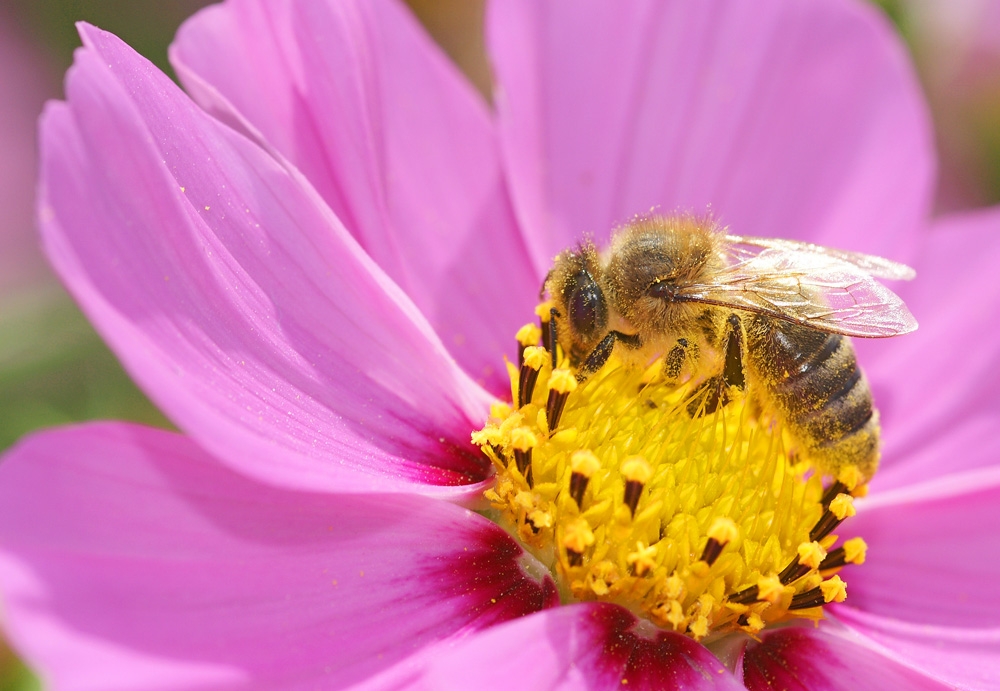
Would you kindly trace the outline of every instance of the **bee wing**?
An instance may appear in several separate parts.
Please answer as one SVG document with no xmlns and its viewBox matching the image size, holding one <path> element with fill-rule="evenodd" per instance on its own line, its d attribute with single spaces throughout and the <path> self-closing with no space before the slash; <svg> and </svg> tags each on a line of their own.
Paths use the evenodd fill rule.
<svg viewBox="0 0 1000 691">
<path fill-rule="evenodd" d="M 915 276 L 915 271 L 906 265 L 873 255 L 834 249 L 810 243 L 784 239 L 773 239 L 731 235 L 726 237 L 733 251 L 739 253 L 740 245 L 766 249 L 772 249 L 813 254 L 830 258 L 853 266 L 873 277 L 894 280 L 912 280 Z M 752 250 L 747 256 L 752 256 L 755 254 Z"/>
<path fill-rule="evenodd" d="M 844 261 L 836 252 L 814 251 L 807 243 L 775 244 L 755 252 L 730 247 L 730 265 L 715 275 L 712 283 L 689 286 L 679 295 L 678 299 L 735 308 L 796 323 L 822 331 L 869 338 L 887 337 L 910 332 L 917 328 L 917 323 L 900 298 L 873 278 L 873 274 L 857 261 Z M 880 259 L 884 267 L 891 268 L 894 263 Z M 851 257 L 867 259 L 867 255 L 846 254 Z"/>
</svg>

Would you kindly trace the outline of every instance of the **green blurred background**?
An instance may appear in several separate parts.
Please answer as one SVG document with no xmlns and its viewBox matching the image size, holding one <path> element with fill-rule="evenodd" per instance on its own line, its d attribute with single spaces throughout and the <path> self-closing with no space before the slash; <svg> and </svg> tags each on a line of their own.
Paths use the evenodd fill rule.
<svg viewBox="0 0 1000 691">
<path fill-rule="evenodd" d="M 45 100 L 60 97 L 62 77 L 79 42 L 73 24 L 82 19 L 115 33 L 172 76 L 165 51 L 180 22 L 208 2 L 203 0 L 1 0 L 0 5 L 0 177 L 0 451 L 31 430 L 75 421 L 104 418 L 126 419 L 168 427 L 169 423 L 130 380 L 47 268 L 33 230 L 35 122 Z M 1000 202 L 1000 0 L 877 0 L 909 45 L 931 106 L 941 164 L 941 179 L 935 205 L 938 214 Z M 411 7 L 439 43 L 484 94 L 488 94 L 490 78 L 480 29 L 483 13 L 481 0 L 408 0 Z M 0 690 L 39 689 L 38 681 L 0 641 Z"/>
</svg>

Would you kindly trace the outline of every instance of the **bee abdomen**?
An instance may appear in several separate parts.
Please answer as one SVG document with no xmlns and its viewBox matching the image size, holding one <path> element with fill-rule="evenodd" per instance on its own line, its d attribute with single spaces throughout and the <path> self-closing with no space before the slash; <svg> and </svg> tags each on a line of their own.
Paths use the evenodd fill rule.
<svg viewBox="0 0 1000 691">
<path fill-rule="evenodd" d="M 769 389 L 767 394 L 810 460 L 823 472 L 833 474 L 846 465 L 855 465 L 866 475 L 873 473 L 878 461 L 878 418 L 867 381 L 858 366 L 850 340 L 838 334 L 831 334 L 788 323 L 760 320 L 757 328 L 748 330 L 750 359 L 758 376 Z"/>
</svg>

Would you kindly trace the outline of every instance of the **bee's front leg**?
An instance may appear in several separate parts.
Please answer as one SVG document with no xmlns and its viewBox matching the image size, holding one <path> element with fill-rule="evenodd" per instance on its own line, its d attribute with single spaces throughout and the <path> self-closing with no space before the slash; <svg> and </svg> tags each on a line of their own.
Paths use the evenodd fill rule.
<svg viewBox="0 0 1000 691">
<path fill-rule="evenodd" d="M 733 314 L 727 318 L 725 341 L 726 345 L 722 371 L 702 383 L 694 393 L 688 407 L 688 411 L 693 417 L 713 413 L 721 406 L 725 406 L 729 402 L 728 389 L 732 386 L 742 390 L 747 386 L 744 366 L 744 335 L 741 321 L 737 315 Z"/>
<path fill-rule="evenodd" d="M 744 335 L 741 321 L 737 315 L 733 314 L 727 318 L 727 325 L 726 348 L 724 366 L 721 375 L 722 382 L 726 387 L 735 386 L 741 390 L 745 389 L 746 381 L 744 366 Z"/>
<path fill-rule="evenodd" d="M 669 387 L 675 387 L 679 385 L 685 365 L 695 366 L 700 356 L 699 344 L 690 341 L 686 338 L 678 338 L 675 344 L 663 359 L 662 370 L 665 385 Z"/>
<path fill-rule="evenodd" d="M 602 339 L 586 358 L 579 368 L 576 376 L 578 381 L 582 382 L 605 365 L 612 353 L 617 342 L 631 349 L 641 348 L 641 340 L 638 334 L 626 334 L 612 330 Z"/>
</svg>

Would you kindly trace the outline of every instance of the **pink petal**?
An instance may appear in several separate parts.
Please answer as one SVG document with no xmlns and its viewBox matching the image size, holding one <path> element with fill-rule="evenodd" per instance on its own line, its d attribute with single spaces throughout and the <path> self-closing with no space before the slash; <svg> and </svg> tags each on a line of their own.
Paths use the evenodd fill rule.
<svg viewBox="0 0 1000 691">
<path fill-rule="evenodd" d="M 203 10 L 181 28 L 171 54 L 180 76 L 196 100 L 227 121 L 243 121 L 299 167 L 366 250 L 414 300 L 462 366 L 497 393 L 508 389 L 501 354 L 513 355 L 514 331 L 532 317 L 542 274 L 531 267 L 509 202 L 488 107 L 400 3 L 387 0 L 328 3 L 237 0 Z"/>
<path fill-rule="evenodd" d="M 201 111 L 160 72 L 111 35 L 83 25 L 85 43 L 67 80 L 68 104 L 53 104 L 42 117 L 42 175 L 39 212 L 49 256 L 85 311 L 137 381 L 174 422 L 220 459 L 251 474 L 286 486 L 347 491 L 377 489 L 473 494 L 489 469 L 468 436 L 485 416 L 489 397 L 457 367 L 414 305 L 369 259 L 297 173 Z M 465 489 L 421 487 L 466 484 Z"/>
<path fill-rule="evenodd" d="M 484 691 L 517 688 L 527 691 L 566 689 L 685 689 L 698 690 L 743 688 L 708 650 L 688 637 L 671 632 L 633 631 L 636 619 L 624 609 L 614 605 L 590 603 L 549 609 L 488 630 L 457 643 L 442 644 L 429 648 L 374 680 L 373 687 L 384 688 L 404 686 L 442 690 L 476 688 Z"/>
<path fill-rule="evenodd" d="M 898 288 L 921 325 L 915 333 L 878 344 L 859 344 L 859 353 L 866 366 L 882 416 L 884 447 L 882 468 L 872 487 L 882 490 L 954 472 L 996 464 L 1000 459 L 1000 441 L 995 433 L 1000 416 L 1000 344 L 992 321 L 1000 312 L 1000 287 L 996 279 L 996 267 L 1000 265 L 1000 207 L 940 220 L 925 239 L 916 263 L 917 279 Z"/>
<path fill-rule="evenodd" d="M 751 642 L 746 649 L 743 662 L 743 681 L 751 691 L 778 689 L 785 691 L 855 691 L 861 689 L 906 689 L 915 690 L 945 689 L 943 685 L 924 675 L 898 663 L 845 632 L 837 632 L 824 625 L 819 630 L 795 627 L 763 632 L 761 643 Z"/>
<path fill-rule="evenodd" d="M 925 214 L 932 181 L 933 157 L 927 112 L 904 51 L 890 26 L 874 7 L 843 1 L 748 0 L 720 3 L 652 0 L 626 3 L 513 1 L 490 4 L 489 32 L 498 83 L 497 110 L 517 209 L 536 257 L 543 262 L 587 232 L 604 238 L 611 227 L 655 206 L 668 213 L 676 209 L 711 213 L 738 234 L 808 238 L 831 245 L 906 259 L 912 231 Z"/>
<path fill-rule="evenodd" d="M 850 533 L 861 535 L 869 545 L 865 565 L 845 570 L 850 605 L 860 610 L 917 624 L 980 628 L 1000 626 L 1000 559 L 1000 534 L 995 527 L 1000 521 L 1000 466 L 966 473 L 882 493 L 858 504 L 858 516 L 849 522 Z"/>
<path fill-rule="evenodd" d="M 364 679 L 438 640 L 534 612 L 554 602 L 554 584 L 526 576 L 520 568 L 521 548 L 501 529 L 472 513 L 442 501 L 407 495 L 333 495 L 282 490 L 250 480 L 221 466 L 181 435 L 121 424 L 102 424 L 66 429 L 31 437 L 8 454 L 0 465 L 0 570 L 6 628 L 18 650 L 57 688 L 163 688 L 247 684 L 257 688 L 340 687 Z"/>
<path fill-rule="evenodd" d="M 882 646 L 892 656 L 947 684 L 951 688 L 974 689 L 1000 688 L 1000 628 L 984 629 L 963 629 L 907 623 L 881 617 L 848 607 L 837 607 L 837 618 L 868 638 L 876 645 Z"/>
</svg>

